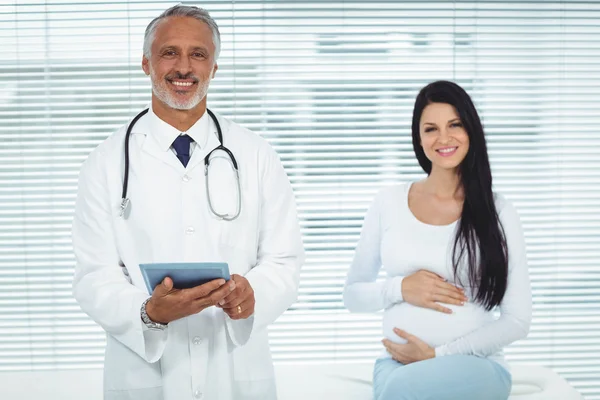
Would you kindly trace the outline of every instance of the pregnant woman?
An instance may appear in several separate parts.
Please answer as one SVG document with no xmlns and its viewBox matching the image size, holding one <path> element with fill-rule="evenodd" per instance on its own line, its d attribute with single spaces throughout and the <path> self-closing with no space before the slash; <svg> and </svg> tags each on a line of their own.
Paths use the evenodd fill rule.
<svg viewBox="0 0 600 400">
<path fill-rule="evenodd" d="M 462 88 L 452 82 L 438 81 L 423 88 L 416 99 L 412 122 L 412 141 L 417 160 L 427 175 L 424 180 L 386 188 L 379 192 L 368 211 L 344 290 L 344 304 L 351 312 L 376 312 L 383 309 L 383 344 L 385 348 L 375 364 L 373 383 L 375 400 L 507 400 L 511 387 L 511 376 L 502 351 L 503 347 L 528 335 L 531 318 L 531 294 L 524 239 L 518 214 L 510 202 L 492 190 L 492 178 L 482 124 L 471 98 Z M 385 281 L 376 280 L 383 265 L 388 276 Z"/>
</svg>

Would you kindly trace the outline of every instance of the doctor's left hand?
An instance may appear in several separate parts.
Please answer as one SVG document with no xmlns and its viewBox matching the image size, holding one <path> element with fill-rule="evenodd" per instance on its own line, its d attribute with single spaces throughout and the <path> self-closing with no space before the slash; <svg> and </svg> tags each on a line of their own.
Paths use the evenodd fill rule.
<svg viewBox="0 0 600 400">
<path fill-rule="evenodd" d="M 232 320 L 246 319 L 254 313 L 255 302 L 254 291 L 250 285 L 249 281 L 245 277 L 232 273 L 231 278 L 235 283 L 235 289 L 216 306 L 221 308 Z"/>
<path fill-rule="evenodd" d="M 393 359 L 405 365 L 415 362 L 421 361 L 435 357 L 435 350 L 426 343 L 417 337 L 395 327 L 394 331 L 398 336 L 407 340 L 406 344 L 395 343 L 387 339 L 383 339 L 382 342 L 387 350 L 391 355 Z"/>
</svg>

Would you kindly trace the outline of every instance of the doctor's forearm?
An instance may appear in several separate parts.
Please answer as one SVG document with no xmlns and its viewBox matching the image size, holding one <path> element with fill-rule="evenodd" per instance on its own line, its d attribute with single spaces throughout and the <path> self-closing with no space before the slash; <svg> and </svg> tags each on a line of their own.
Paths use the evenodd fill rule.
<svg viewBox="0 0 600 400">
<path fill-rule="evenodd" d="M 148 295 L 122 278 L 120 269 L 116 269 L 114 274 L 111 268 L 110 272 L 100 270 L 82 275 L 78 275 L 73 287 L 73 294 L 83 311 L 88 315 L 109 334 L 118 340 L 148 362 L 156 362 L 162 355 L 168 331 L 158 332 L 151 332 L 144 328 L 140 313 L 142 303 L 147 299 Z"/>
</svg>

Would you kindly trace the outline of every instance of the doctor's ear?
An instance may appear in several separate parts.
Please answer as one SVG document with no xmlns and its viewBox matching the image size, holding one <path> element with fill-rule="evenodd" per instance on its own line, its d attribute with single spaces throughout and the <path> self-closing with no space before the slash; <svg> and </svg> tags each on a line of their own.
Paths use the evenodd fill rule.
<svg viewBox="0 0 600 400">
<path fill-rule="evenodd" d="M 218 64 L 215 63 L 213 69 L 211 79 L 215 79 L 214 78 L 218 69 Z"/>
<path fill-rule="evenodd" d="M 149 64 L 149 60 L 144 56 L 143 55 L 142 62 L 142 68 L 143 70 L 146 75 L 150 75 Z"/>
</svg>

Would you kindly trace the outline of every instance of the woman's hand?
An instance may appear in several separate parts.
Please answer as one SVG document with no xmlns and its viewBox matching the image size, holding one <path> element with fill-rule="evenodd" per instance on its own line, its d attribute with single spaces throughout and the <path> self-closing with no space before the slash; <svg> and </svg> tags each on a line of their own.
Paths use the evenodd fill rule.
<svg viewBox="0 0 600 400">
<path fill-rule="evenodd" d="M 433 358 L 435 357 L 435 350 L 420 339 L 397 328 L 394 328 L 394 332 L 399 336 L 407 340 L 407 344 L 401 344 L 395 343 L 387 339 L 383 339 L 382 342 L 387 350 L 391 355 L 393 359 L 403 364 L 408 364 Z"/>
<path fill-rule="evenodd" d="M 464 293 L 464 290 L 446 282 L 443 278 L 436 274 L 425 270 L 420 270 L 413 274 L 406 277 L 402 280 L 402 294 L 404 301 L 416 306 L 432 309 L 441 312 L 451 314 L 452 310 L 437 303 L 442 303 L 458 305 L 463 305 L 468 300 Z"/>
</svg>

